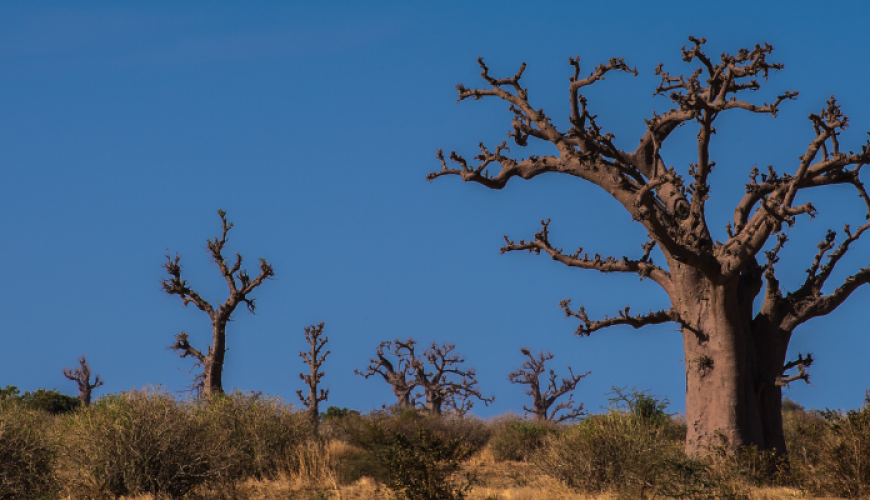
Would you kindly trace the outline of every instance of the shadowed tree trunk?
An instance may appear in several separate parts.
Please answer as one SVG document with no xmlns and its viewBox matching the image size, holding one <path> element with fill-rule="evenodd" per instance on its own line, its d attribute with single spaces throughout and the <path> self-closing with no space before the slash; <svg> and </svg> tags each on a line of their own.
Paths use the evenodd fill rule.
<svg viewBox="0 0 870 500">
<path fill-rule="evenodd" d="M 85 356 L 83 354 L 79 359 L 80 367 L 74 370 L 67 368 L 62 369 L 65 377 L 77 383 L 79 392 L 79 397 L 84 407 L 89 407 L 91 400 L 92 390 L 103 385 L 103 381 L 99 375 L 95 376 L 93 385 L 90 382 L 91 370 Z"/>
<path fill-rule="evenodd" d="M 309 352 L 300 352 L 300 356 L 309 367 L 311 373 L 307 374 L 301 373 L 300 377 L 308 386 L 309 392 L 307 397 L 303 397 L 302 390 L 297 390 L 296 393 L 307 410 L 308 417 L 312 427 L 316 430 L 320 422 L 319 403 L 328 399 L 329 390 L 320 389 L 318 395 L 318 385 L 324 374 L 320 369 L 330 351 L 320 354 L 323 347 L 328 341 L 328 337 L 320 338 L 323 332 L 324 322 L 316 326 L 312 325 L 305 328 L 305 337 L 310 346 Z"/>
<path fill-rule="evenodd" d="M 650 239 L 641 258 L 588 256 L 582 249 L 570 254 L 549 242 L 549 219 L 531 241 L 506 239 L 502 252 L 523 250 L 546 254 L 566 266 L 605 272 L 635 273 L 658 284 L 671 299 L 668 309 L 632 316 L 627 307 L 616 316 L 597 321 L 590 320 L 583 309 L 571 310 L 569 299 L 562 302 L 565 314 L 581 320 L 577 333 L 583 336 L 613 325 L 641 326 L 675 321 L 682 331 L 686 364 L 687 452 L 700 453 L 723 438 L 732 450 L 748 444 L 785 453 L 781 416 L 781 387 L 794 379 L 807 379 L 805 370 L 813 358 L 785 359 L 793 329 L 811 319 L 834 311 L 857 287 L 870 282 L 870 266 L 856 271 L 827 294 L 821 291 L 839 260 L 870 226 L 867 222 L 853 231 L 846 225 L 838 245 L 833 231 L 822 241 L 802 287 L 783 294 L 774 269 L 789 228 L 803 215 L 815 215 L 812 203 L 795 204 L 799 191 L 840 184 L 853 186 L 869 210 L 862 218 L 870 218 L 870 198 L 858 176 L 862 166 L 870 162 L 870 145 L 864 145 L 859 153 L 841 151 L 838 137 L 848 122 L 833 97 L 818 114 L 811 114 L 810 145 L 786 175 L 769 168 L 766 175 L 753 168 L 745 192 L 726 227 L 728 238 L 724 243 L 712 239 L 704 211 L 709 191 L 708 177 L 715 163 L 710 157 L 710 145 L 715 133 L 714 123 L 721 114 L 737 110 L 775 116 L 782 101 L 797 97 L 797 92 L 783 92 L 773 103 L 755 104 L 737 97 L 761 87 L 758 79 L 784 66 L 766 61 L 773 48 L 766 43 L 712 60 L 701 49 L 707 40 L 690 37 L 691 46 L 682 50 L 683 61 L 698 65 L 689 76 L 671 76 L 660 63 L 654 72 L 662 78 L 654 94 L 667 96 L 674 107 L 645 121 L 648 126 L 634 151 L 617 148 L 612 134 L 603 131 L 580 91 L 614 72 L 638 73 L 621 59 L 611 59 L 582 79 L 579 58 L 568 58 L 574 72 L 568 90 L 570 102 L 569 125 L 563 133 L 544 112 L 531 106 L 528 90 L 519 85 L 526 64 L 511 78 L 494 79 L 481 58 L 482 77 L 491 88 L 471 89 L 458 85 L 459 100 L 495 97 L 507 102 L 514 117 L 509 135 L 518 146 L 525 146 L 530 138 L 549 142 L 557 153 L 517 160 L 504 155 L 509 149 L 505 142 L 490 151 L 482 143 L 474 166 L 453 151 L 449 166 L 440 150 L 441 170 L 428 175 L 429 181 L 448 174 L 495 189 L 503 189 L 512 178 L 530 179 L 548 172 L 564 174 L 594 183 L 618 201 L 647 230 Z M 659 151 L 672 132 L 683 124 L 697 127 L 697 160 L 689 166 L 686 179 L 667 166 Z M 664 265 L 655 265 L 649 255 L 655 245 L 664 256 Z M 754 312 L 754 299 L 763 291 L 763 304 Z M 798 374 L 786 375 L 787 370 L 798 368 Z"/>
<path fill-rule="evenodd" d="M 576 419 L 585 414 L 582 402 L 575 409 L 572 393 L 581 379 L 589 375 L 591 371 L 578 375 L 574 375 L 572 368 L 568 367 L 571 377 L 561 379 L 561 384 L 557 385 L 555 371 L 551 369 L 548 376 L 548 384 L 542 391 L 540 377 L 545 372 L 545 363 L 555 356 L 550 352 L 540 352 L 537 359 L 526 347 L 520 350 L 528 359 L 522 364 L 521 368 L 510 373 L 507 377 L 511 383 L 528 385 L 526 392 L 533 400 L 531 408 L 524 406 L 524 410 L 532 414 L 536 421 L 562 422 Z M 568 399 L 560 403 L 550 410 L 553 404 L 567 393 Z M 560 415 L 556 415 L 563 410 L 567 412 Z"/>
<path fill-rule="evenodd" d="M 183 358 L 190 356 L 197 360 L 196 364 L 202 366 L 203 371 L 195 378 L 194 387 L 201 389 L 203 397 L 223 394 L 222 375 L 226 350 L 226 328 L 232 314 L 238 305 L 244 303 L 253 315 L 255 308 L 255 299 L 248 297 L 265 280 L 275 276 L 272 268 L 263 258 L 259 259 L 260 267 L 260 274 L 252 279 L 242 267 L 242 257 L 238 252 L 232 268 L 222 255 L 222 251 L 227 242 L 227 234 L 234 225 L 226 220 L 226 212 L 218 210 L 222 225 L 221 235 L 213 240 L 207 240 L 207 246 L 213 260 L 217 265 L 229 288 L 229 297 L 221 304 L 216 307 L 201 298 L 200 294 L 188 287 L 186 281 L 181 279 L 181 267 L 179 254 L 173 259 L 167 253 L 167 261 L 164 267 L 171 278 L 162 280 L 163 290 L 170 295 L 178 295 L 186 306 L 191 303 L 208 315 L 212 326 L 212 343 L 205 354 L 190 344 L 188 333 L 182 332 L 176 335 L 175 343 L 168 348 L 175 351 Z"/>
</svg>

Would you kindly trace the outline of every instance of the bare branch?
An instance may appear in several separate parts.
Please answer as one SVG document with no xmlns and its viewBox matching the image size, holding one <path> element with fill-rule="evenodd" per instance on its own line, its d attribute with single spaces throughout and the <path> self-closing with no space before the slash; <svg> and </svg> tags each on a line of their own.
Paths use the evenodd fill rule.
<svg viewBox="0 0 870 500">
<path fill-rule="evenodd" d="M 528 242 L 521 240 L 517 243 L 505 236 L 506 245 L 500 249 L 501 253 L 524 250 L 538 254 L 542 251 L 550 255 L 553 259 L 571 267 L 595 270 L 606 273 L 613 272 L 626 272 L 638 274 L 641 278 L 650 278 L 661 286 L 667 291 L 670 287 L 670 274 L 654 264 L 650 258 L 650 253 L 655 244 L 651 241 L 643 245 L 644 254 L 639 260 L 630 260 L 624 256 L 618 260 L 613 257 L 607 257 L 603 259 L 597 253 L 592 259 L 586 254 L 582 257 L 583 248 L 579 248 L 573 255 L 565 255 L 562 249 L 554 248 L 549 241 L 549 229 L 550 219 L 541 222 L 542 230 L 536 233 L 533 240 Z"/>
<path fill-rule="evenodd" d="M 809 384 L 809 375 L 805 370 L 812 365 L 814 361 L 812 353 L 808 353 L 806 357 L 799 353 L 798 358 L 795 360 L 788 362 L 783 366 L 782 375 L 776 379 L 777 386 L 786 387 L 792 382 L 798 380 L 802 380 L 808 384 Z M 794 368 L 798 368 L 798 373 L 790 376 L 786 375 L 786 372 Z"/>
<path fill-rule="evenodd" d="M 564 310 L 566 317 L 575 317 L 580 319 L 581 323 L 575 333 L 582 336 L 587 336 L 597 330 L 612 326 L 625 324 L 637 329 L 647 325 L 664 323 L 678 320 L 672 312 L 668 310 L 664 310 L 656 312 L 651 312 L 645 315 L 629 316 L 630 309 L 628 305 L 623 311 L 619 311 L 618 316 L 610 318 L 606 315 L 604 320 L 596 321 L 589 320 L 586 314 L 585 308 L 581 306 L 576 312 L 570 309 L 570 299 L 566 299 L 560 302 L 560 307 Z"/>
</svg>

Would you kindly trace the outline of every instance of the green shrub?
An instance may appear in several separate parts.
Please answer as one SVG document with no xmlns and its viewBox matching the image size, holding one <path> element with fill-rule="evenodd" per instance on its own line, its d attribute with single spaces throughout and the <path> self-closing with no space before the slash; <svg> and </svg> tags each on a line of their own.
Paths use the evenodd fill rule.
<svg viewBox="0 0 870 500">
<path fill-rule="evenodd" d="M 53 474 L 53 465 L 54 459 L 53 444 L 50 440 L 50 417 L 41 412 L 5 400 L 0 402 L 0 500 L 50 498 L 56 487 Z"/>
<path fill-rule="evenodd" d="M 419 436 L 420 429 L 446 442 L 460 440 L 471 454 L 485 446 L 489 439 L 489 431 L 485 423 L 478 419 L 466 417 L 433 415 L 412 409 L 376 411 L 366 415 L 350 415 L 333 422 L 336 427 L 334 434 L 360 450 L 357 454 L 348 458 L 348 474 L 354 479 L 364 476 L 370 477 L 385 483 L 389 480 L 390 471 L 380 458 L 382 451 L 397 435 L 401 435 L 413 443 Z"/>
<path fill-rule="evenodd" d="M 518 461 L 528 461 L 533 453 L 541 447 L 546 437 L 558 430 L 558 425 L 548 422 L 538 422 L 527 420 L 515 415 L 510 415 L 497 419 L 493 422 L 489 445 L 495 459 L 501 461 L 509 460 Z"/>
<path fill-rule="evenodd" d="M 59 392 L 55 389 L 51 390 L 41 388 L 33 392 L 27 391 L 22 395 L 16 386 L 7 385 L 5 389 L 0 389 L 0 401 L 5 401 L 14 402 L 30 409 L 48 412 L 54 415 L 68 413 L 78 408 L 81 404 L 80 400 L 76 397 L 72 397 Z"/>
<path fill-rule="evenodd" d="M 152 390 L 123 393 L 114 397 L 102 399 L 90 407 L 68 415 L 61 430 L 63 437 L 58 465 L 58 477 L 73 498 L 107 498 L 149 493 L 159 496 L 179 497 L 201 484 L 220 477 L 222 461 L 214 442 L 186 405 L 177 401 L 165 392 Z"/>
<path fill-rule="evenodd" d="M 384 435 L 382 445 L 378 448 L 377 455 L 389 472 L 386 483 L 388 487 L 407 500 L 463 500 L 470 486 L 466 480 L 464 484 L 458 484 L 453 477 L 460 467 L 461 462 L 470 456 L 472 452 L 463 442 L 462 438 L 446 440 L 423 428 L 419 428 L 415 439 L 411 439 L 402 432 L 389 432 Z"/>
</svg>

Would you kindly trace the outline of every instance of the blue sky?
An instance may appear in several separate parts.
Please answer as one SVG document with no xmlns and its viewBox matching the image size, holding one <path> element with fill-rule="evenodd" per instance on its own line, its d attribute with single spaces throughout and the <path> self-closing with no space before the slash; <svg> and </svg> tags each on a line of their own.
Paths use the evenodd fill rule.
<svg viewBox="0 0 870 500">
<path fill-rule="evenodd" d="M 96 395 L 159 383 L 173 392 L 187 387 L 190 362 L 165 349 L 179 330 L 190 332 L 193 345 L 204 350 L 210 333 L 207 316 L 160 290 L 166 251 L 181 253 L 185 279 L 209 301 L 225 300 L 227 288 L 205 251 L 205 241 L 219 232 L 218 208 L 235 223 L 228 249 L 242 253 L 252 273 L 260 256 L 272 263 L 277 277 L 256 290 L 257 315 L 239 309 L 229 329 L 225 387 L 261 391 L 295 400 L 306 326 L 324 321 L 332 352 L 325 365 L 330 405 L 367 409 L 393 401 L 386 383 L 352 375 L 365 366 L 380 341 L 398 338 L 453 342 L 478 371 L 482 390 L 498 400 L 479 415 L 521 411 L 528 398 L 506 376 L 523 361 L 519 347 L 553 351 L 552 369 L 591 372 L 574 396 L 593 411 L 606 404 L 610 386 L 635 386 L 669 398 L 674 412 L 684 409 L 684 370 L 681 339 L 674 325 L 608 329 L 580 339 L 557 305 L 566 297 L 598 318 L 629 305 L 638 312 L 667 307 L 667 298 L 649 280 L 568 269 L 542 256 L 499 253 L 503 235 L 528 239 L 550 217 L 553 244 L 608 255 L 639 257 L 646 233 L 614 202 L 582 181 L 549 175 L 496 192 L 449 177 L 426 183 L 425 174 L 440 167 L 434 153 L 440 148 L 474 156 L 480 141 L 492 146 L 504 140 L 511 118 L 504 104 L 493 100 L 456 102 L 455 85 L 482 86 L 476 59 L 482 55 L 495 75 L 512 76 L 523 61 L 531 100 L 563 126 L 568 120 L 568 56 L 579 55 L 585 72 L 613 56 L 625 58 L 641 75 L 614 74 L 588 90 L 590 108 L 623 148 L 634 148 L 653 110 L 667 111 L 669 100 L 652 97 L 657 62 L 673 73 L 691 72 L 678 51 L 690 35 L 708 38 L 707 53 L 715 55 L 766 41 L 777 47 L 771 59 L 785 64 L 752 99 L 760 103 L 785 90 L 800 90 L 800 99 L 782 104 L 778 118 L 735 113 L 718 121 L 709 220 L 721 236 L 753 164 L 793 171 L 813 132 L 807 117 L 835 93 L 852 125 L 840 139 L 845 149 L 859 149 L 870 129 L 868 7 L 857 2 L 823 8 L 810 2 L 720 4 L 695 2 L 499 2 L 260 2 L 254 7 L 237 3 L 171 2 L 3 3 L 0 7 L 0 145 L 3 284 L 0 288 L 0 387 L 76 389 L 60 373 L 83 353 L 106 382 Z M 870 382 L 866 367 L 870 292 L 864 287 L 831 316 L 814 320 L 795 331 L 791 353 L 813 351 L 812 386 L 795 385 L 786 394 L 809 407 L 858 407 Z M 807 193 L 821 214 L 794 227 L 777 269 L 786 289 L 799 284 L 826 229 L 864 220 L 860 202 L 847 188 Z M 666 162 L 684 170 L 693 156 L 695 131 L 685 126 L 662 148 Z M 863 241 L 838 266 L 840 278 L 867 265 L 870 243 Z M 550 152 L 539 144 L 514 153 L 524 156 Z"/>
</svg>

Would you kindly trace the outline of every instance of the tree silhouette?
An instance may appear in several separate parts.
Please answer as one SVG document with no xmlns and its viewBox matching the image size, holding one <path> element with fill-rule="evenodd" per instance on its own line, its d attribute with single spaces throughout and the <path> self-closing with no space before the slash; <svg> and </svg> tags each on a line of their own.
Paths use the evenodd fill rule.
<svg viewBox="0 0 870 500">
<path fill-rule="evenodd" d="M 319 371 L 326 357 L 331 353 L 327 350 L 324 354 L 320 354 L 323 347 L 328 341 L 328 337 L 321 337 L 324 326 L 323 322 L 316 326 L 312 325 L 305 328 L 305 337 L 310 346 L 309 352 L 300 352 L 300 356 L 309 367 L 310 374 L 300 373 L 300 377 L 308 386 L 309 392 L 307 397 L 303 397 L 302 390 L 295 391 L 307 410 L 309 420 L 314 428 L 317 429 L 320 420 L 319 403 L 328 399 L 329 389 L 318 391 L 318 385 L 325 372 Z"/>
<path fill-rule="evenodd" d="M 418 396 L 411 394 L 416 387 L 423 388 L 424 408 L 429 412 L 440 415 L 445 408 L 458 414 L 463 415 L 473 407 L 473 398 L 481 400 L 488 405 L 495 398 L 486 398 L 479 392 L 475 369 L 460 367 L 466 359 L 454 353 L 455 345 L 445 343 L 440 346 L 435 342 L 418 357 L 416 351 L 416 341 L 410 338 L 405 341 L 398 340 L 382 342 L 377 349 L 377 359 L 372 359 L 365 372 L 354 371 L 366 378 L 379 373 L 392 387 L 397 399 L 397 408 L 414 408 Z M 395 363 L 386 358 L 384 349 L 392 349 L 397 359 Z"/>
<path fill-rule="evenodd" d="M 64 376 L 70 380 L 77 383 L 79 392 L 79 397 L 84 407 L 90 406 L 92 390 L 103 385 L 103 381 L 99 375 L 95 375 L 93 384 L 90 383 L 91 377 L 91 369 L 84 355 L 79 357 L 80 367 L 75 369 L 65 368 L 62 371 Z"/>
<path fill-rule="evenodd" d="M 785 293 L 774 271 L 789 228 L 802 216 L 813 216 L 817 210 L 809 201 L 800 203 L 808 189 L 836 185 L 852 186 L 870 210 L 870 200 L 858 173 L 870 160 L 870 143 L 857 152 L 841 149 L 839 136 L 848 122 L 833 96 L 821 110 L 808 116 L 812 127 L 809 145 L 788 174 L 769 167 L 766 175 L 753 168 L 744 195 L 735 208 L 733 221 L 726 224 L 727 241 L 713 240 L 704 211 L 710 190 L 709 176 L 715 164 L 710 155 L 717 117 L 736 110 L 776 116 L 779 106 L 799 93 L 784 91 L 772 103 L 756 104 L 743 99 L 745 92 L 759 89 L 771 70 L 781 70 L 784 65 L 767 61 L 774 48 L 766 43 L 712 60 L 702 49 L 707 40 L 689 37 L 691 45 L 682 49 L 683 61 L 697 65 L 689 75 L 673 76 L 659 64 L 654 73 L 662 78 L 654 93 L 668 97 L 673 107 L 646 120 L 646 129 L 635 149 L 618 149 L 614 135 L 603 130 L 580 91 L 614 72 L 638 73 L 616 57 L 582 78 L 579 56 L 568 59 L 573 71 L 568 91 L 570 101 L 569 126 L 562 131 L 543 110 L 532 107 L 528 90 L 521 86 L 525 63 L 513 77 L 496 79 L 481 58 L 482 77 L 491 88 L 473 89 L 458 85 L 459 100 L 495 97 L 507 102 L 514 116 L 509 135 L 522 148 L 532 139 L 550 143 L 556 154 L 516 159 L 506 156 L 506 142 L 490 150 L 481 143 L 476 165 L 452 151 L 449 166 L 440 150 L 441 170 L 429 174 L 428 180 L 451 175 L 500 190 L 513 178 L 529 179 L 551 172 L 576 177 L 598 186 L 615 199 L 650 234 L 641 258 L 588 256 L 581 249 L 569 254 L 551 242 L 548 219 L 530 241 L 506 238 L 501 252 L 524 251 L 544 253 L 566 266 L 609 273 L 633 273 L 657 283 L 670 297 L 669 309 L 631 316 L 627 307 L 616 316 L 592 321 L 582 307 L 573 310 L 568 299 L 561 303 L 566 315 L 579 319 L 579 336 L 615 325 L 641 326 L 669 322 L 678 323 L 684 339 L 687 388 L 687 452 L 700 453 L 724 437 L 733 449 L 749 445 L 786 452 L 781 417 L 781 389 L 786 369 L 806 366 L 785 361 L 793 329 L 813 318 L 831 313 L 860 286 L 870 282 L 870 267 L 861 268 L 827 293 L 822 292 L 835 267 L 854 242 L 870 228 L 866 221 L 853 230 L 847 224 L 839 240 L 832 230 L 821 243 L 802 286 Z M 697 127 L 697 158 L 684 177 L 664 162 L 661 147 L 681 124 Z M 650 252 L 656 245 L 664 256 L 664 265 L 654 264 Z M 761 307 L 754 312 L 754 300 L 763 291 Z"/>
<path fill-rule="evenodd" d="M 545 363 L 555 356 L 549 352 L 540 352 L 537 358 L 526 348 L 522 348 L 521 352 L 528 358 L 521 366 L 521 368 L 510 373 L 507 377 L 511 383 L 528 385 L 529 387 L 525 392 L 533 398 L 532 408 L 524 406 L 524 410 L 534 415 L 535 420 L 542 421 L 562 422 L 576 419 L 585 414 L 582 402 L 575 409 L 572 394 L 580 380 L 589 375 L 591 371 L 578 375 L 574 375 L 572 368 L 568 367 L 570 377 L 562 379 L 560 384 L 555 383 L 557 376 L 554 370 L 549 371 L 547 386 L 542 391 L 540 377 L 545 372 Z M 567 393 L 568 399 L 560 403 L 550 410 L 553 404 Z M 558 412 L 566 409 L 566 413 L 557 416 Z"/>
<path fill-rule="evenodd" d="M 408 360 L 403 354 L 401 346 L 415 342 L 409 338 L 405 343 L 385 341 L 378 345 L 375 359 L 371 359 L 369 365 L 364 371 L 354 370 L 355 374 L 362 376 L 366 379 L 376 374 L 380 375 L 391 387 L 397 399 L 396 406 L 401 409 L 414 408 L 412 393 L 417 385 Z M 388 352 L 392 349 L 396 359 L 395 363 L 388 358 L 384 350 Z"/>
<path fill-rule="evenodd" d="M 259 259 L 260 267 L 260 274 L 252 279 L 242 267 L 242 256 L 236 252 L 236 259 L 231 267 L 222 254 L 223 249 L 227 242 L 227 234 L 234 225 L 226 220 L 226 211 L 218 210 L 222 225 L 221 236 L 207 240 L 207 247 L 211 254 L 212 259 L 217 265 L 229 288 L 229 297 L 221 304 L 214 306 L 202 298 L 199 293 L 189 288 L 186 281 L 181 279 L 180 257 L 177 253 L 174 259 L 167 253 L 167 262 L 163 265 L 170 278 L 162 280 L 163 290 L 170 295 L 178 295 L 186 306 L 191 303 L 208 315 L 212 326 L 212 343 L 205 354 L 190 344 L 188 334 L 183 331 L 175 336 L 175 343 L 167 348 L 175 351 L 183 358 L 190 356 L 197 360 L 196 365 L 202 366 L 203 372 L 196 377 L 194 386 L 201 389 L 203 397 L 223 394 L 222 375 L 226 350 L 226 326 L 238 305 L 244 303 L 253 315 L 255 308 L 255 299 L 248 297 L 265 280 L 275 276 L 272 268 L 263 258 Z"/>
</svg>

